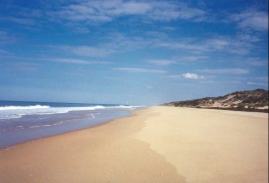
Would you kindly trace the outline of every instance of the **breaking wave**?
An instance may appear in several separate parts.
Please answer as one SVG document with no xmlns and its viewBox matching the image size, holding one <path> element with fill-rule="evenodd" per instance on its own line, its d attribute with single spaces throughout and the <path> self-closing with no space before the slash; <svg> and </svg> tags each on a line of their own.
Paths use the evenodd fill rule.
<svg viewBox="0 0 269 183">
<path fill-rule="evenodd" d="M 137 107 L 135 106 L 122 106 L 124 105 L 116 106 L 104 106 L 100 105 L 83 107 L 53 107 L 46 105 L 32 105 L 30 106 L 0 106 L 0 119 L 7 119 L 20 118 L 25 115 L 47 115 L 54 114 L 67 113 L 71 111 L 85 111 L 89 110 L 90 111 L 100 109 L 110 109 L 121 108 L 132 109 Z"/>
</svg>

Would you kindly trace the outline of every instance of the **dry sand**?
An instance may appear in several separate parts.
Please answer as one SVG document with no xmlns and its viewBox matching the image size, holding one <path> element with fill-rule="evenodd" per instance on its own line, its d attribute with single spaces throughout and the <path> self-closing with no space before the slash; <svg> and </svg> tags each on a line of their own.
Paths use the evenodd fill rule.
<svg viewBox="0 0 269 183">
<path fill-rule="evenodd" d="M 253 183 L 268 182 L 268 113 L 255 113 L 200 109 L 165 107 L 153 107 L 139 111 L 135 111 L 132 117 L 118 119 L 106 124 L 93 128 L 37 140 L 19 145 L 0 151 L 0 183 L 29 182 L 37 183 L 42 182 L 70 182 L 101 183 L 106 182 L 139 183 L 158 182 L 169 183 L 173 182 L 204 183 Z"/>
</svg>

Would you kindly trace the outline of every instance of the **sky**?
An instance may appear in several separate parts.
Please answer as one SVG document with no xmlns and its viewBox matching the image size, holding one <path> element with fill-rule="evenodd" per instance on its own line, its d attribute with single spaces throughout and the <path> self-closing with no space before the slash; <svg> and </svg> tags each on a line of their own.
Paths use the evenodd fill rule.
<svg viewBox="0 0 269 183">
<path fill-rule="evenodd" d="M 250 90 L 260 88 L 268 90 L 268 0 L 221 0 L 217 1 L 207 0 L 129 0 L 56 0 L 52 1 L 30 0 L 0 0 L 0 100 L 75 102 L 115 104 L 143 105 L 150 106 L 169 102 L 207 97 L 221 96 L 236 91 Z"/>
</svg>

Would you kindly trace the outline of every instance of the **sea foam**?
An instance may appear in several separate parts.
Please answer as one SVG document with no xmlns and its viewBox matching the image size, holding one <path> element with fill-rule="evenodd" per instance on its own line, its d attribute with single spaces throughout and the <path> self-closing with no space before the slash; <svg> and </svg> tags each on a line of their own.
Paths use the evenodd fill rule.
<svg viewBox="0 0 269 183">
<path fill-rule="evenodd" d="M 90 111 L 100 109 L 107 109 L 124 108 L 133 109 L 131 108 L 136 108 L 136 106 L 122 106 L 124 105 L 116 106 L 104 106 L 100 105 L 83 107 L 53 107 L 45 105 L 33 105 L 29 106 L 4 106 L 0 107 L 0 119 L 8 119 L 21 118 L 22 116 L 29 115 L 47 115 L 56 114 L 67 113 L 71 111 Z"/>
<path fill-rule="evenodd" d="M 1 105 L 0 110 L 22 110 L 37 109 L 43 109 L 50 108 L 50 106 L 36 105 L 32 105 L 34 106 L 2 106 Z"/>
</svg>

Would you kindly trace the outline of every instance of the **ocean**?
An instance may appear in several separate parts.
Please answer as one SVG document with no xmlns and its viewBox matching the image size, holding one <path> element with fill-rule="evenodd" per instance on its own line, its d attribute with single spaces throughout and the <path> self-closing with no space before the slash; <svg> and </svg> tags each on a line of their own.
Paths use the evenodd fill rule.
<svg viewBox="0 0 269 183">
<path fill-rule="evenodd" d="M 129 116 L 131 111 L 138 108 L 142 108 L 139 106 L 120 105 L 106 104 L 97 104 L 75 103 L 44 102 L 14 101 L 0 101 L 0 149 L 2 149 L 17 144 L 41 138 L 55 135 L 77 130 L 93 127 L 117 118 L 125 117 Z"/>
</svg>

